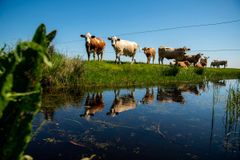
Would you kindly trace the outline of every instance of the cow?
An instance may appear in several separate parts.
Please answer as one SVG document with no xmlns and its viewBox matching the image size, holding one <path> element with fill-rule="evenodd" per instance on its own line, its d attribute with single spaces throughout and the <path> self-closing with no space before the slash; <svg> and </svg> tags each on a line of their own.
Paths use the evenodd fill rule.
<svg viewBox="0 0 240 160">
<path fill-rule="evenodd" d="M 137 50 L 139 47 L 139 45 L 135 42 L 131 41 L 123 40 L 115 36 L 111 36 L 113 37 L 108 37 L 108 40 L 110 40 L 113 48 L 114 48 L 116 56 L 115 64 L 116 63 L 117 63 L 121 64 L 120 57 L 121 55 L 128 56 L 132 58 L 132 62 L 130 63 L 136 62 L 135 57 L 134 59 Z"/>
<path fill-rule="evenodd" d="M 120 91 L 118 90 L 119 91 L 114 91 L 115 95 L 115 97 L 112 105 L 110 111 L 106 114 L 109 115 L 113 116 L 117 115 L 122 112 L 134 109 L 136 108 L 136 103 L 134 95 L 134 93 L 132 90 L 130 94 L 125 94 L 120 96 Z"/>
<path fill-rule="evenodd" d="M 146 55 L 147 59 L 147 64 L 149 64 L 152 56 L 152 61 L 153 65 L 154 63 L 156 52 L 155 48 L 148 48 L 145 47 L 141 49 L 143 50 L 145 55 Z"/>
<path fill-rule="evenodd" d="M 101 60 L 102 60 L 104 49 L 106 45 L 106 43 L 100 38 L 96 38 L 98 37 L 92 36 L 89 32 L 84 35 L 82 34 L 81 33 L 80 37 L 85 38 L 86 44 L 85 42 L 86 51 L 88 55 L 88 62 L 90 59 L 90 54 L 93 53 L 93 57 L 95 61 L 95 57 L 96 53 L 98 57 L 98 61 Z M 99 60 L 99 55 L 101 56 Z"/>
<path fill-rule="evenodd" d="M 207 60 L 210 58 L 205 56 L 203 57 L 201 57 L 199 61 L 202 66 L 205 67 L 207 66 Z"/>
<path fill-rule="evenodd" d="M 204 54 L 199 53 L 195 55 L 185 55 L 183 60 L 187 61 L 191 64 L 192 62 L 194 67 L 196 64 L 202 56 Z"/>
<path fill-rule="evenodd" d="M 218 60 L 213 60 L 215 61 L 211 62 L 210 67 L 215 67 L 215 65 L 218 69 L 221 65 L 223 65 L 225 69 L 227 65 L 227 61 L 225 60 L 220 61 Z"/>
<path fill-rule="evenodd" d="M 194 66 L 198 68 L 203 68 L 207 66 L 207 59 L 210 57 L 201 57 L 199 60 Z"/>
<path fill-rule="evenodd" d="M 160 65 L 160 60 L 163 65 L 163 60 L 164 58 L 169 59 L 175 59 L 176 61 L 181 60 L 185 59 L 184 58 L 185 53 L 186 54 L 185 52 L 190 50 L 190 49 L 185 47 L 179 48 L 174 48 L 164 47 L 160 46 L 162 47 L 158 48 L 158 53 L 159 57 L 158 61 Z"/>
<path fill-rule="evenodd" d="M 96 93 L 95 95 L 95 93 L 91 95 L 90 96 L 89 92 L 86 98 L 85 105 L 85 113 L 80 115 L 82 117 L 89 119 L 90 117 L 95 115 L 95 113 L 100 112 L 102 111 L 104 107 L 104 103 L 102 93 Z"/>
<path fill-rule="evenodd" d="M 185 68 L 189 68 L 187 67 L 191 64 L 187 61 L 176 61 L 176 64 L 174 65 L 179 66 Z"/>
<path fill-rule="evenodd" d="M 140 102 L 143 104 L 152 104 L 154 100 L 154 92 L 152 87 L 151 91 L 151 93 L 149 88 L 146 88 L 146 92 L 144 96 Z"/>
<path fill-rule="evenodd" d="M 194 67 L 199 68 L 204 68 L 202 64 L 200 63 L 198 63 L 194 65 L 196 66 Z"/>
</svg>

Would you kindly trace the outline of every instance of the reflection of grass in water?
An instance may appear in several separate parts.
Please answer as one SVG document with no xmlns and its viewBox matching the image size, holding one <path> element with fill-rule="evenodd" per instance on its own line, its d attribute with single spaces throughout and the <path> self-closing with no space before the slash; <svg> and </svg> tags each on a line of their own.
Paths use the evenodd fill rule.
<svg viewBox="0 0 240 160">
<path fill-rule="evenodd" d="M 230 87 L 228 95 L 226 110 L 225 129 L 225 142 L 224 144 L 225 148 L 230 149 L 236 149 L 240 147 L 240 129 L 239 125 L 240 119 L 240 87 L 239 83 L 238 83 L 236 88 L 232 87 Z"/>
</svg>

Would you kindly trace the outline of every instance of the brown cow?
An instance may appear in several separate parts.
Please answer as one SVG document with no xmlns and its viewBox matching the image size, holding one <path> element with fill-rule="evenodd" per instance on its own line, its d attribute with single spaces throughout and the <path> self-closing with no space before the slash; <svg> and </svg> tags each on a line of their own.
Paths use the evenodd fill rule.
<svg viewBox="0 0 240 160">
<path fill-rule="evenodd" d="M 106 43 L 100 38 L 96 38 L 98 37 L 93 36 L 89 33 L 84 34 L 86 35 L 80 35 L 80 37 L 85 38 L 86 42 L 85 47 L 86 47 L 86 51 L 88 55 L 88 62 L 90 59 L 90 54 L 93 53 L 93 57 L 95 61 L 95 55 L 96 53 L 98 57 L 98 61 L 101 60 L 102 60 L 103 53 Z M 101 58 L 99 60 L 99 56 L 100 54 Z"/>
<path fill-rule="evenodd" d="M 187 61 L 177 61 L 175 65 L 185 68 L 186 68 L 191 64 Z"/>
<path fill-rule="evenodd" d="M 148 48 L 145 47 L 141 49 L 143 50 L 145 55 L 146 55 L 147 59 L 147 64 L 149 64 L 152 56 L 153 60 L 152 61 L 153 65 L 154 63 L 156 52 L 155 48 Z"/>
<path fill-rule="evenodd" d="M 95 93 L 90 96 L 89 92 L 86 98 L 85 105 L 85 113 L 79 116 L 82 116 L 80 117 L 91 118 L 89 117 L 94 116 L 95 113 L 100 112 L 103 110 L 104 106 L 103 97 L 102 98 L 102 93 L 99 93 L 95 94 Z"/>
<path fill-rule="evenodd" d="M 185 59 L 184 58 L 185 53 L 186 54 L 185 52 L 190 50 L 190 49 L 185 47 L 179 48 L 172 48 L 164 47 L 160 47 L 159 49 L 158 47 L 158 51 L 159 59 L 158 60 L 160 65 L 160 60 L 163 65 L 163 60 L 164 58 L 169 59 L 175 59 L 176 61 L 181 60 Z"/>
</svg>

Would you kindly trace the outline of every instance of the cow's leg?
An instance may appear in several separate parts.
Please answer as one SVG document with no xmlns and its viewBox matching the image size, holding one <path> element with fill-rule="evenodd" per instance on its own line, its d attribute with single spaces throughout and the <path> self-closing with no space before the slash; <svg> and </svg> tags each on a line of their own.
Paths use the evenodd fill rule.
<svg viewBox="0 0 240 160">
<path fill-rule="evenodd" d="M 163 64 L 163 59 L 165 58 L 161 58 L 161 64 Z"/>
<path fill-rule="evenodd" d="M 147 64 L 151 63 L 150 62 L 150 57 L 147 57 Z"/>
<path fill-rule="evenodd" d="M 151 57 L 153 58 L 152 62 L 154 65 L 155 56 Z"/>
<path fill-rule="evenodd" d="M 93 58 L 95 62 L 95 54 L 97 53 L 93 52 Z"/>
<path fill-rule="evenodd" d="M 102 51 L 101 54 L 101 60 L 102 62 L 103 53 Z"/>
<path fill-rule="evenodd" d="M 90 53 L 86 53 L 88 54 L 88 61 L 90 61 Z"/>
<path fill-rule="evenodd" d="M 97 54 L 98 58 L 98 61 L 100 61 L 99 57 L 99 53 Z"/>
<path fill-rule="evenodd" d="M 134 56 L 132 56 L 132 60 L 131 64 L 135 63 L 134 62 Z"/>
<path fill-rule="evenodd" d="M 118 54 L 116 54 L 115 64 L 116 63 L 117 65 L 118 59 Z"/>
<path fill-rule="evenodd" d="M 119 54 L 118 59 L 119 64 L 121 64 L 120 56 Z"/>
</svg>

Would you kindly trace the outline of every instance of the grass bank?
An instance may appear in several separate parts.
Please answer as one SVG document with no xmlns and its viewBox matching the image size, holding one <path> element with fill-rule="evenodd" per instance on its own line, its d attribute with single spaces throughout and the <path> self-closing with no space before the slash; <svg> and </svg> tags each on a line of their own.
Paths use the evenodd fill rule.
<svg viewBox="0 0 240 160">
<path fill-rule="evenodd" d="M 116 64 L 112 61 L 104 61 L 100 62 L 96 61 L 84 62 L 79 58 L 73 58 L 71 59 L 61 55 L 55 55 L 52 59 L 53 66 L 51 69 L 47 68 L 43 76 L 49 80 L 53 86 L 59 87 L 70 86 L 75 86 L 87 88 L 96 87 L 120 87 L 143 86 L 147 86 L 160 84 L 167 83 L 193 83 L 202 82 L 203 80 L 207 80 L 214 81 L 224 79 L 233 79 L 240 78 L 240 69 L 234 69 L 228 68 L 224 69 L 220 68 L 211 68 L 197 69 L 193 67 L 190 67 L 187 69 L 166 65 L 150 64 L 133 64 L 125 63 L 120 65 Z"/>
</svg>

